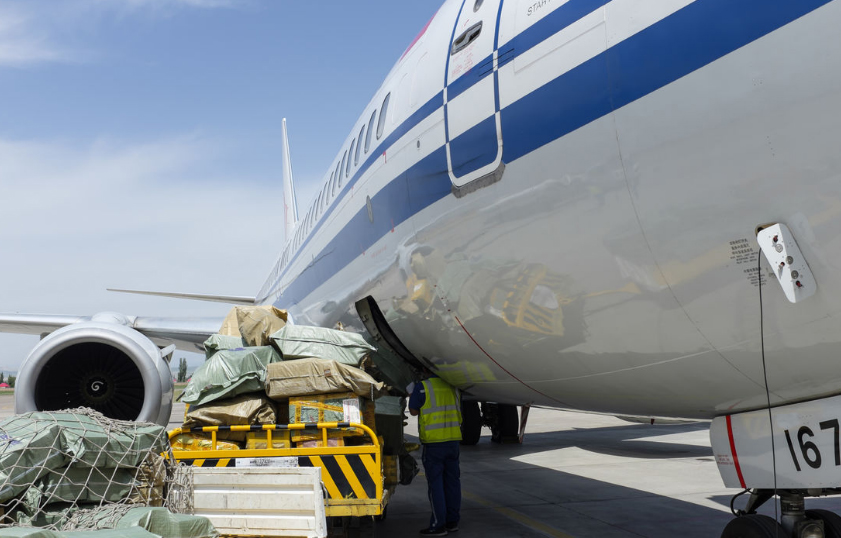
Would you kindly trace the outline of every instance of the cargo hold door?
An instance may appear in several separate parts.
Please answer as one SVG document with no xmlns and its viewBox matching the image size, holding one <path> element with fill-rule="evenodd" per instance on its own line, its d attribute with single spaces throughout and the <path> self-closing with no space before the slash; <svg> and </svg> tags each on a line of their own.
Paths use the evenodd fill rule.
<svg viewBox="0 0 841 538">
<path fill-rule="evenodd" d="M 446 146 L 449 174 L 457 195 L 458 189 L 480 178 L 497 180 L 502 168 L 502 138 L 499 113 L 499 91 L 497 71 L 498 20 L 503 0 L 464 0 L 453 31 L 448 56 L 444 97 L 444 105 L 446 132 Z"/>
</svg>

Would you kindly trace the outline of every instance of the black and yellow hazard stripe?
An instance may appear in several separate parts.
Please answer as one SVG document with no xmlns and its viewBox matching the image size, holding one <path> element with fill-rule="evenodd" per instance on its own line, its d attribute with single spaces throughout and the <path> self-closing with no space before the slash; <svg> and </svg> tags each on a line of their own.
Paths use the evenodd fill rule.
<svg viewBox="0 0 841 538">
<path fill-rule="evenodd" d="M 235 467 L 236 465 L 233 458 L 209 458 L 205 459 L 183 459 L 179 461 L 191 466 L 202 467 Z"/>
<path fill-rule="evenodd" d="M 380 475 L 380 471 L 372 454 L 349 454 L 345 455 L 303 456 L 299 458 L 299 467 L 322 467 L 322 480 L 331 499 L 376 499 L 376 480 Z"/>
</svg>

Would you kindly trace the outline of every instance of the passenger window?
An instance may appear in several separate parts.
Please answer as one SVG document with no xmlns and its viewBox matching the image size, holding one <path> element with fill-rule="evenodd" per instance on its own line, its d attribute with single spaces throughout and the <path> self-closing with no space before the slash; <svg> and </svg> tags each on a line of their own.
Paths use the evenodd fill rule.
<svg viewBox="0 0 841 538">
<path fill-rule="evenodd" d="M 355 138 L 352 142 L 348 152 L 349 158 L 348 156 L 347 164 L 345 172 L 345 177 L 348 177 L 351 167 L 351 163 L 355 145 L 356 141 L 355 142 Z"/>
<path fill-rule="evenodd" d="M 346 150 L 345 152 L 342 159 L 340 170 L 340 176 L 338 177 L 341 177 L 341 172 L 346 169 L 344 168 L 349 168 L 349 160 L 347 163 L 347 167 L 345 166 L 347 158 L 348 153 Z"/>
<path fill-rule="evenodd" d="M 377 139 L 379 140 L 384 131 L 385 121 L 386 115 L 387 117 L 388 106 L 391 94 L 389 93 L 385 98 L 382 105 L 379 119 L 377 127 Z"/>
<path fill-rule="evenodd" d="M 376 118 L 377 111 L 375 110 L 372 114 L 370 119 L 368 123 L 368 129 L 366 134 L 365 145 L 364 150 L 366 154 L 368 153 L 370 146 L 372 132 L 373 130 L 374 122 Z"/>
<path fill-rule="evenodd" d="M 339 162 L 336 167 L 335 172 L 336 177 L 340 179 L 341 175 L 340 171 L 341 169 L 341 162 Z"/>
<path fill-rule="evenodd" d="M 335 197 L 336 193 L 337 180 L 341 177 L 337 178 L 331 174 L 331 196 Z"/>
<path fill-rule="evenodd" d="M 363 135 L 365 128 L 364 124 L 359 133 L 358 137 L 359 143 L 356 148 L 356 151 L 354 157 L 354 165 L 358 167 L 360 152 L 362 145 Z"/>
</svg>

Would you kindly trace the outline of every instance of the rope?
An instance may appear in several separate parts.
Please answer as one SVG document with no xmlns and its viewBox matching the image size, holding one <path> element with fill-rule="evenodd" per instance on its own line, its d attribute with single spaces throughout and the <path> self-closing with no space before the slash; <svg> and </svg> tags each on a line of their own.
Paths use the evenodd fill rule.
<svg viewBox="0 0 841 538">
<path fill-rule="evenodd" d="M 58 531 L 113 528 L 117 521 L 131 509 L 141 506 L 168 506 L 166 485 L 173 470 L 161 454 L 170 450 L 165 428 L 153 424 L 111 419 L 91 409 L 79 408 L 58 411 L 30 413 L 16 416 L 0 422 L 0 502 L 6 511 L 0 520 L 0 527 L 17 526 L 36 526 Z M 191 494 L 191 486 L 178 485 L 181 490 Z M 185 504 L 180 496 L 177 502 Z"/>
</svg>

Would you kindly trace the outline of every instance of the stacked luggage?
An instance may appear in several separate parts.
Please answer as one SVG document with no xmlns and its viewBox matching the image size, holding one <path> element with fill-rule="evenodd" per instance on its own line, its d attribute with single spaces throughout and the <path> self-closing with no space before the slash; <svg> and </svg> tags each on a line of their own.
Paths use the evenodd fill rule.
<svg viewBox="0 0 841 538">
<path fill-rule="evenodd" d="M 380 374 L 370 357 L 377 351 L 358 334 L 337 330 L 287 324 L 286 312 L 272 307 L 235 307 L 229 314 L 218 333 L 205 342 L 207 360 L 193 375 L 180 399 L 189 405 L 182 430 L 204 426 L 283 424 L 326 422 L 347 422 L 363 424 L 376 432 L 377 401 L 382 400 L 381 409 L 400 408 L 401 396 L 388 396 L 389 387 L 370 374 Z M 272 448 L 317 448 L 326 446 L 319 430 L 283 430 L 272 433 Z M 218 431 L 216 450 L 267 448 L 266 432 L 240 432 Z M 350 446 L 371 441 L 359 430 L 350 427 L 328 430 L 327 447 Z M 182 433 L 170 441 L 175 450 L 211 450 L 210 433 Z"/>
</svg>

